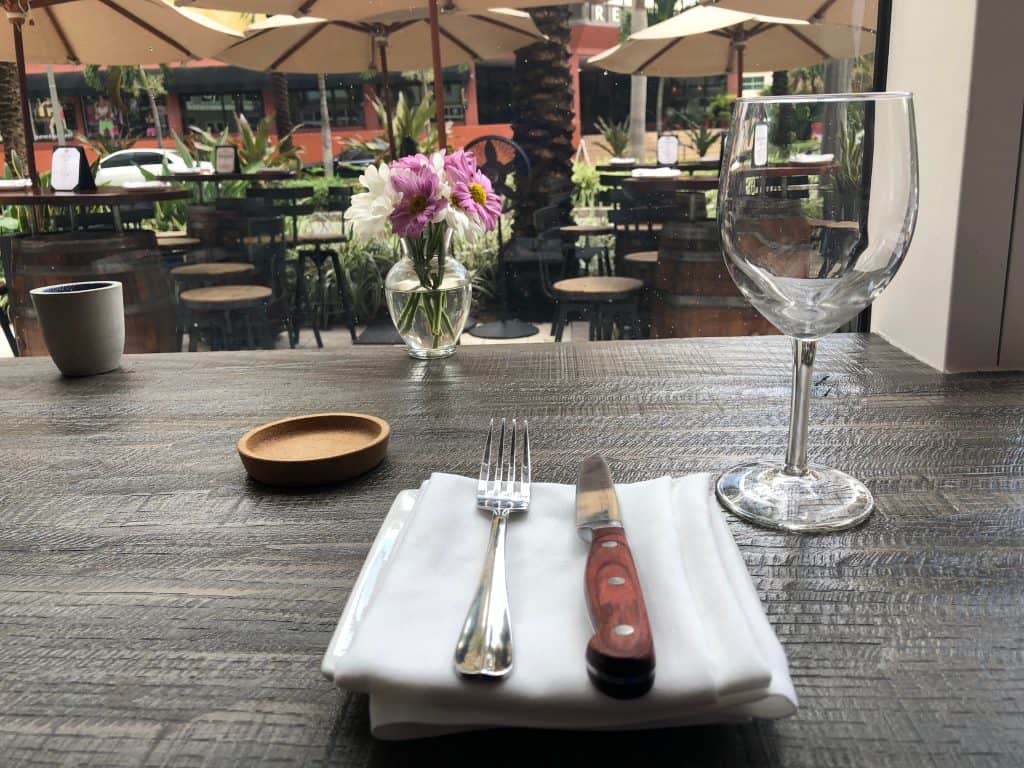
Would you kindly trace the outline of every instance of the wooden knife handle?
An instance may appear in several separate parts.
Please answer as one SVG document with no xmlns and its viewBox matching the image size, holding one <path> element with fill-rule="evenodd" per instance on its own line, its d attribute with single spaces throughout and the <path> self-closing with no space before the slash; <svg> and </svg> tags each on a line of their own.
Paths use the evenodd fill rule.
<svg viewBox="0 0 1024 768">
<path fill-rule="evenodd" d="M 587 647 L 586 658 L 590 679 L 597 688 L 609 696 L 625 699 L 642 696 L 650 690 L 654 682 L 655 659 L 651 630 L 641 588 L 624 529 L 619 526 L 594 529 L 585 572 L 585 588 L 589 611 L 596 630 Z"/>
</svg>

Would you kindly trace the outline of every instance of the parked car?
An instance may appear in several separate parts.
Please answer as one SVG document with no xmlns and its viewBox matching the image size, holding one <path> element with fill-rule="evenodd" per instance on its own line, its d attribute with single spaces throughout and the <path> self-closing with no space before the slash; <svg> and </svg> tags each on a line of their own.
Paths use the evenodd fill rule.
<svg viewBox="0 0 1024 768">
<path fill-rule="evenodd" d="M 164 160 L 171 172 L 186 171 L 188 167 L 182 157 L 174 150 L 148 148 L 146 149 L 131 149 L 114 152 L 101 159 L 95 178 L 97 185 L 119 185 L 127 182 L 144 181 L 145 177 L 140 168 L 153 175 L 164 175 Z M 203 162 L 198 164 L 204 171 L 212 172 L 213 166 L 208 162 Z"/>
</svg>

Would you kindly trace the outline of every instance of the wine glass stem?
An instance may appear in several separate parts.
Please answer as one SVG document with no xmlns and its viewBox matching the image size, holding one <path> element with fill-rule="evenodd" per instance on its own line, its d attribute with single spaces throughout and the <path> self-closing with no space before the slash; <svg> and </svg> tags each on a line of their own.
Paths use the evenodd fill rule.
<svg viewBox="0 0 1024 768">
<path fill-rule="evenodd" d="M 802 476 L 807 472 L 806 448 L 809 408 L 813 368 L 817 342 L 793 339 L 794 360 L 789 441 L 784 470 L 787 475 Z"/>
</svg>

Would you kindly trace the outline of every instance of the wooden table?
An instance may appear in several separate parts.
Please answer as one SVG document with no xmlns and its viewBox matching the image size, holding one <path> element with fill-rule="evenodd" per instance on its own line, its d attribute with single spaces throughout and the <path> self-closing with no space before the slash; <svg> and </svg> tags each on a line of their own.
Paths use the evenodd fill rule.
<svg viewBox="0 0 1024 768">
<path fill-rule="evenodd" d="M 121 224 L 120 207 L 125 205 L 185 199 L 192 195 L 188 189 L 170 186 L 129 188 L 113 186 L 102 186 L 91 192 L 58 192 L 50 190 L 14 189 L 0 189 L 0 207 L 7 205 L 65 207 L 70 208 L 100 206 L 110 207 L 115 231 L 119 232 L 124 231 Z M 33 235 L 37 229 L 34 215 L 29 217 Z"/>
<path fill-rule="evenodd" d="M 717 190 L 719 185 L 719 176 L 699 176 L 649 177 L 626 177 L 623 181 L 623 188 L 628 191 L 633 190 L 645 192 L 705 191 L 710 190 Z"/>
<path fill-rule="evenodd" d="M 941 375 L 874 337 L 827 338 L 820 350 L 810 431 L 811 459 L 835 464 L 865 480 L 876 496 L 879 511 L 860 529 L 837 535 L 796 537 L 729 520 L 767 613 L 788 654 L 801 705 L 798 716 L 779 722 L 622 734 L 495 732 L 408 743 L 375 743 L 368 735 L 367 699 L 337 689 L 319 677 L 319 662 L 373 536 L 397 490 L 416 486 L 435 469 L 475 474 L 486 420 L 496 413 L 530 418 L 536 480 L 573 482 L 578 462 L 590 451 L 602 451 L 621 481 L 725 467 L 742 459 L 782 455 L 786 438 L 790 362 L 788 342 L 778 337 L 463 348 L 447 362 L 419 363 L 397 349 L 180 354 L 127 358 L 125 371 L 82 380 L 62 380 L 47 359 L 4 361 L 0 509 L 0 748 L 5 765 L 188 766 L 212 765 L 481 766 L 546 765 L 572 757 L 568 765 L 877 767 L 1020 766 L 1024 747 L 1024 376 L 1013 374 Z M 249 427 L 280 416 L 328 410 L 371 411 L 394 427 L 389 457 L 375 472 L 342 488 L 306 493 L 274 492 L 246 480 L 233 446 Z"/>
<path fill-rule="evenodd" d="M 598 165 L 596 168 L 599 172 L 614 172 L 618 171 L 629 172 L 636 168 L 645 168 L 650 169 L 662 167 L 672 167 L 688 173 L 692 175 L 696 171 L 718 171 L 720 164 L 719 160 L 703 160 L 672 164 L 668 166 L 654 163 L 634 164 L 615 164 L 611 163 Z"/>
<path fill-rule="evenodd" d="M 290 180 L 296 177 L 296 172 L 289 170 L 278 171 L 269 169 L 260 171 L 221 173 L 173 173 L 167 174 L 163 177 L 171 180 L 198 184 L 198 203 L 204 204 L 202 183 L 210 183 L 214 185 L 215 196 L 219 197 L 221 183 L 231 181 L 265 182 Z"/>
</svg>

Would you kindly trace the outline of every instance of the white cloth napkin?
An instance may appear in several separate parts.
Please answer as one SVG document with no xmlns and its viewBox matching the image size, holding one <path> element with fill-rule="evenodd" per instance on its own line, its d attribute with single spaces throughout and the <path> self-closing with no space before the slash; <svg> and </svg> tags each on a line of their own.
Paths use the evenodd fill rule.
<svg viewBox="0 0 1024 768">
<path fill-rule="evenodd" d="M 170 184 L 166 182 L 155 180 L 146 180 L 142 181 L 126 181 L 121 184 L 122 188 L 129 189 L 161 188 L 170 186 Z"/>
<path fill-rule="evenodd" d="M 631 173 L 632 177 L 643 178 L 674 178 L 682 175 L 680 170 L 668 167 L 660 167 L 652 169 L 642 168 L 634 169 Z"/>
<path fill-rule="evenodd" d="M 583 652 L 593 632 L 585 604 L 583 576 L 588 546 L 576 535 L 573 486 L 534 483 L 530 511 L 509 521 L 507 563 L 516 666 L 508 678 L 498 683 L 461 679 L 452 668 L 454 646 L 479 577 L 488 536 L 489 516 L 475 509 L 475 480 L 436 473 L 421 489 L 411 515 L 350 643 L 338 654 L 333 640 L 322 665 L 340 686 L 370 693 L 371 728 L 378 738 L 402 739 L 496 726 L 574 729 L 630 729 L 787 716 L 795 711 L 797 701 L 782 648 L 767 621 L 740 554 L 714 498 L 709 474 L 616 486 L 623 520 L 639 574 L 652 627 L 656 657 L 656 684 L 646 696 L 628 701 L 612 700 L 590 685 Z"/>
<path fill-rule="evenodd" d="M 31 179 L 0 179 L 0 189 L 19 189 L 31 186 Z"/>
</svg>

